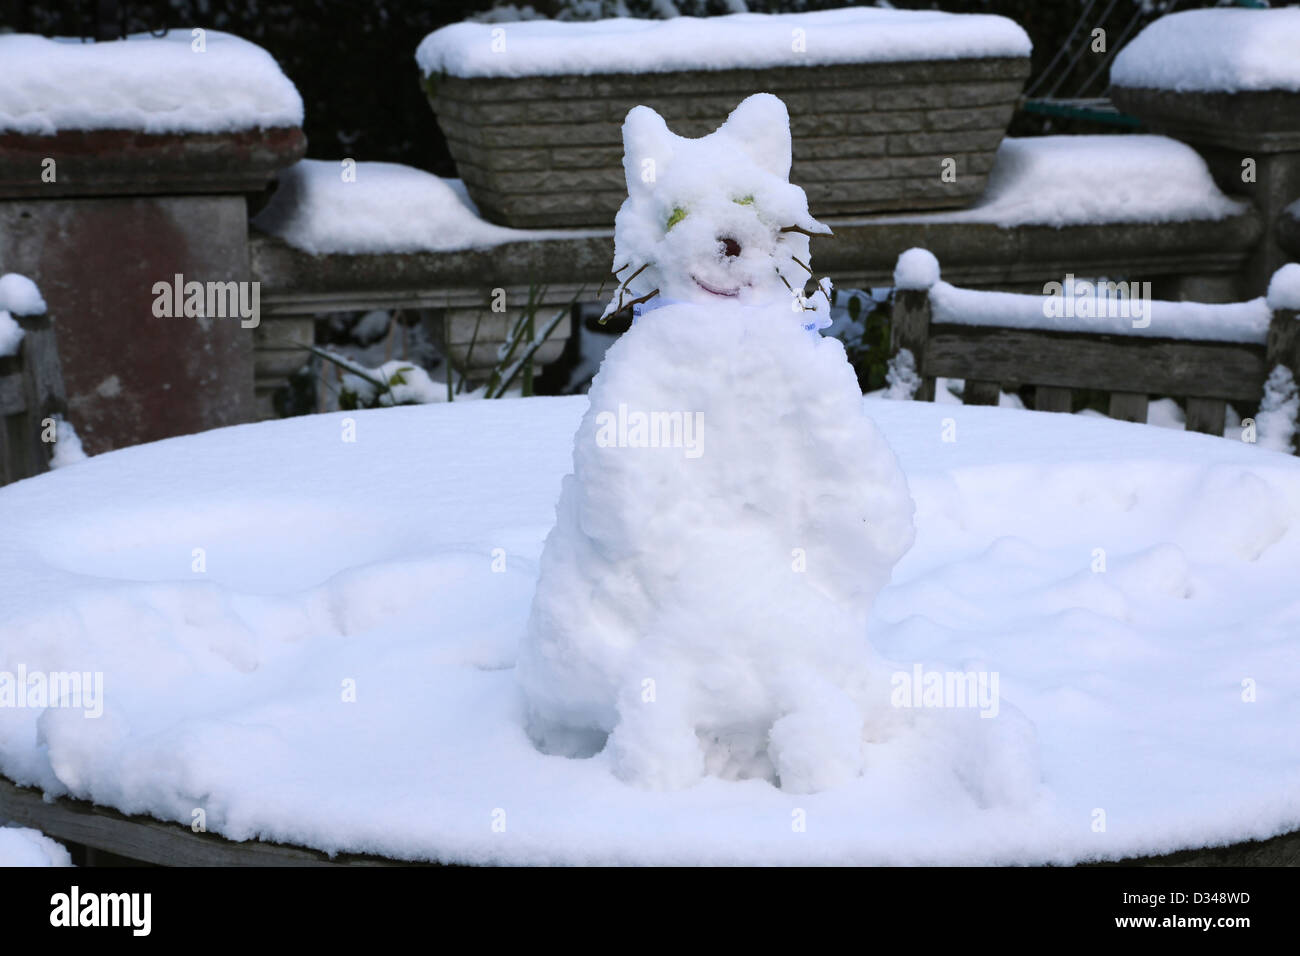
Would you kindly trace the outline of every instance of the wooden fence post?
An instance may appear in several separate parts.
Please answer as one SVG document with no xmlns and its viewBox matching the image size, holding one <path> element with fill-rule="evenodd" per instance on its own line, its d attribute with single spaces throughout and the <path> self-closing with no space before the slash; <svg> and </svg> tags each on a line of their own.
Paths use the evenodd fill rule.
<svg viewBox="0 0 1300 956">
<path fill-rule="evenodd" d="M 48 470 L 55 443 L 43 441 L 46 421 L 66 412 L 65 394 L 54 333 L 48 314 L 13 316 L 24 332 L 17 355 L 0 358 L 0 415 L 3 419 L 0 435 L 0 484 L 20 480 Z"/>
<path fill-rule="evenodd" d="M 891 313 L 891 350 L 894 356 L 902 349 L 908 349 L 914 357 L 916 370 L 922 380 L 914 399 L 918 401 L 934 401 L 935 378 L 926 374 L 926 350 L 931 319 L 931 310 L 928 289 L 894 289 Z"/>
</svg>

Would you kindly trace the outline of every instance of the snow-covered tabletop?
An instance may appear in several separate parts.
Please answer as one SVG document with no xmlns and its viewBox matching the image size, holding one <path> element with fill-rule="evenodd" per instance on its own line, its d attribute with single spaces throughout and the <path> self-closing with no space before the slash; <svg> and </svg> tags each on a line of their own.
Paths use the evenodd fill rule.
<svg viewBox="0 0 1300 956">
<path fill-rule="evenodd" d="M 814 795 L 786 793 L 757 778 L 733 783 L 712 777 L 679 792 L 642 791 L 611 776 L 605 754 L 584 761 L 540 755 L 526 738 L 512 664 L 585 397 L 471 402 L 308 417 L 230 428 L 118 451 L 0 490 L 0 672 L 102 671 L 102 717 L 76 710 L 0 707 L 0 772 L 15 781 L 190 825 L 202 808 L 208 829 L 239 839 L 258 836 L 321 848 L 472 862 L 656 862 L 1021 863 L 1111 858 L 1267 837 L 1300 827 L 1300 594 L 1300 461 L 1239 442 L 1099 419 L 992 408 L 867 400 L 867 407 L 898 455 L 917 505 L 917 540 L 874 605 L 871 640 L 899 665 L 998 671 L 1002 698 L 1033 722 L 1041 745 L 1042 793 L 1027 809 L 982 808 L 924 739 L 880 749 L 863 778 Z"/>
<path fill-rule="evenodd" d="M 1001 16 L 855 7 L 810 13 L 773 15 L 748 13 L 708 18 L 678 17 L 667 20 L 610 19 L 591 22 L 536 20 L 507 23 L 463 22 L 444 27 L 426 36 L 415 53 L 418 65 L 425 75 L 443 73 L 461 77 L 514 77 L 571 74 L 633 73 L 760 68 L 874 62 L 1029 56 L 1033 45 L 1017 23 Z"/>
<path fill-rule="evenodd" d="M 33 829 L 0 825 L 0 867 L 66 867 L 72 865 L 70 855 L 64 846 Z"/>
<path fill-rule="evenodd" d="M 1177 12 L 1155 20 L 1117 54 L 1111 69 L 1111 82 L 1117 86 L 1195 92 L 1232 92 L 1270 90 L 1300 91 L 1300 8 L 1292 6 L 1278 9 L 1208 9 Z"/>
<path fill-rule="evenodd" d="M 22 34 L 0 35 L 0 131 L 46 135 L 65 130 L 133 129 L 149 133 L 217 133 L 248 129 L 299 126 L 303 120 L 303 103 L 296 89 L 266 50 L 234 36 L 213 30 L 171 31 L 160 38 L 141 33 L 116 42 L 84 43 L 76 38 L 51 38 Z"/>
</svg>

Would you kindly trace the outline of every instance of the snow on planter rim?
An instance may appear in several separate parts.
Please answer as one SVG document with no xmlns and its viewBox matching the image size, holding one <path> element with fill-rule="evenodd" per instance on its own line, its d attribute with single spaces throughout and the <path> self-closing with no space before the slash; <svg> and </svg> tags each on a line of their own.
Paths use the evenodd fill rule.
<svg viewBox="0 0 1300 956">
<path fill-rule="evenodd" d="M 32 35 L 0 35 L 0 60 L 5 74 L 0 87 L 0 131 L 45 135 L 64 130 L 131 129 L 151 133 L 218 133 L 245 129 L 299 126 L 303 120 L 303 104 L 297 90 L 266 50 L 232 35 L 209 29 L 205 34 L 205 52 L 196 52 L 191 45 L 196 41 L 189 31 L 173 31 L 160 38 L 145 34 L 132 35 L 124 41 L 83 43 L 77 38 L 48 38 Z"/>
<path fill-rule="evenodd" d="M 1232 92 L 1276 89 L 1300 92 L 1300 7 L 1272 9 L 1207 9 L 1178 12 L 1155 20 L 1117 54 L 1111 69 L 1111 83 L 1115 86 L 1197 92 Z"/>
<path fill-rule="evenodd" d="M 1029 56 L 1033 46 L 1024 30 L 1012 20 L 994 15 L 853 8 L 798 14 L 737 14 L 707 18 L 681 17 L 665 20 L 618 18 L 587 22 L 536 20 L 507 23 L 460 22 L 428 34 L 417 48 L 416 61 L 424 74 L 446 73 L 460 77 L 511 77 L 576 74 L 671 72 L 681 70 L 717 70 L 871 62 Z"/>
<path fill-rule="evenodd" d="M 764 782 L 708 780 L 683 792 L 642 792 L 611 777 L 604 755 L 577 761 L 539 755 L 527 741 L 511 666 L 584 399 L 577 396 L 395 408 L 244 425 L 120 450 L 0 490 L 0 669 L 103 671 L 103 714 L 0 707 L 0 773 L 16 781 L 189 825 L 201 806 L 210 829 L 238 840 L 258 836 L 334 850 L 472 862 L 1063 863 L 1265 838 L 1300 827 L 1300 604 L 1293 582 L 1300 551 L 1300 460 L 1237 442 L 1100 419 L 970 406 L 868 400 L 867 407 L 898 454 L 917 504 L 917 543 L 875 605 L 872 640 L 890 661 L 934 669 L 989 669 L 1000 674 L 1000 692 L 1038 727 L 1045 791 L 1028 811 L 986 810 L 974 805 L 944 763 L 882 746 L 863 779 L 813 796 L 785 794 Z M 357 441 L 340 441 L 343 418 L 355 419 Z M 493 573 L 493 548 L 505 549 L 505 571 Z M 793 811 L 806 812 L 807 832 L 792 831 Z M 957 442 L 941 441 L 945 418 L 953 420 Z M 355 681 L 356 702 L 343 702 L 344 681 Z M 194 548 L 204 548 L 206 570 L 196 574 Z M 1105 832 L 1094 832 L 1095 808 L 1105 810 Z M 1255 681 L 1256 701 L 1243 702 L 1245 680 Z"/>
</svg>

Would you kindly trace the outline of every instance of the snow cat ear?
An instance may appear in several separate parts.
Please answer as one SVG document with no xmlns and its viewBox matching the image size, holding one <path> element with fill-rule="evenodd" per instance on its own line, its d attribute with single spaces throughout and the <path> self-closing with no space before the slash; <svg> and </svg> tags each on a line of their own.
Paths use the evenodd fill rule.
<svg viewBox="0 0 1300 956">
<path fill-rule="evenodd" d="M 629 111 L 623 124 L 624 164 L 626 182 L 629 196 L 652 191 L 657 177 L 664 173 L 672 159 L 674 150 L 674 142 L 678 137 L 670 131 L 662 117 L 650 107 L 639 105 Z"/>
<path fill-rule="evenodd" d="M 759 166 L 788 182 L 792 159 L 792 146 L 788 112 L 784 103 L 775 94 L 759 93 L 748 97 L 735 108 L 717 132 L 738 142 L 745 151 Z"/>
</svg>

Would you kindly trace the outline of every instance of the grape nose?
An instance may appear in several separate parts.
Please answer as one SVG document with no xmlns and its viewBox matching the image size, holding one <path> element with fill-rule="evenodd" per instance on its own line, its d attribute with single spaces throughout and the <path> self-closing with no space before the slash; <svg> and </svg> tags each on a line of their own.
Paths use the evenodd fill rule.
<svg viewBox="0 0 1300 956">
<path fill-rule="evenodd" d="M 727 257 L 738 257 L 741 253 L 741 246 L 735 239 L 727 237 L 719 237 L 719 242 L 722 247 L 723 254 Z"/>
</svg>

